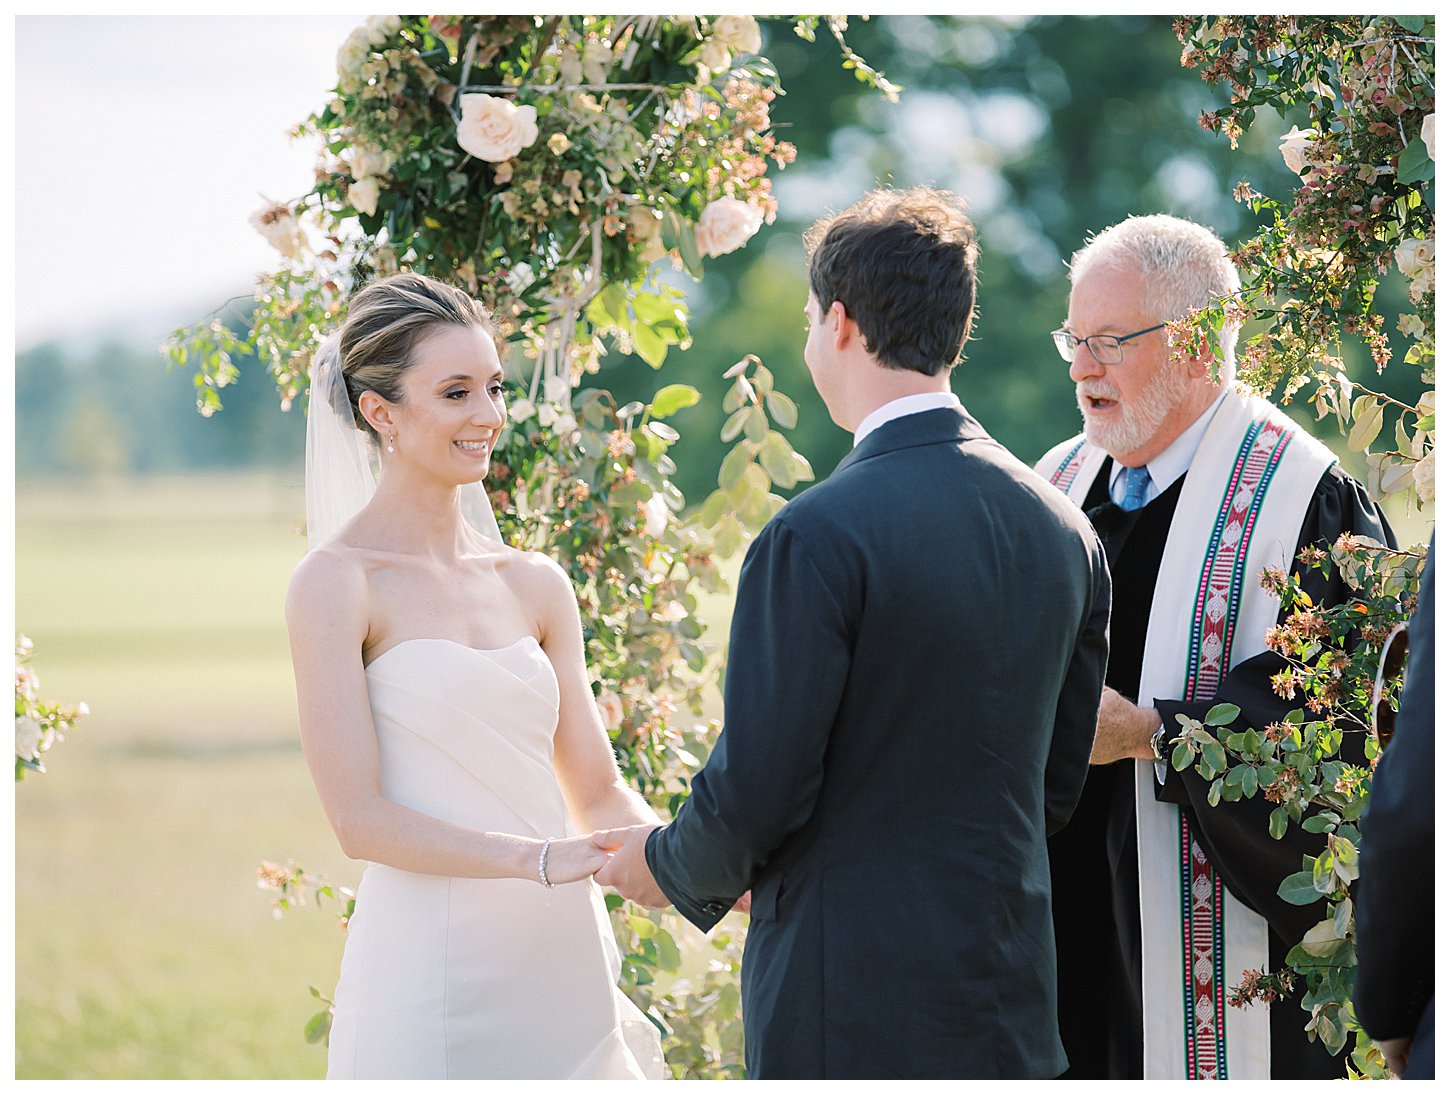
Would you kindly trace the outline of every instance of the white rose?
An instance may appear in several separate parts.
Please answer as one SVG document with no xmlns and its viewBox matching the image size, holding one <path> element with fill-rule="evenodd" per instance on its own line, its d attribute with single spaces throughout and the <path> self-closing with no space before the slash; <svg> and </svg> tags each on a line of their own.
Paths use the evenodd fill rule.
<svg viewBox="0 0 1450 1095">
<path fill-rule="evenodd" d="M 568 398 L 571 388 L 568 380 L 564 377 L 552 374 L 543 381 L 544 399 L 556 404 L 563 404 Z"/>
<path fill-rule="evenodd" d="M 371 38 L 367 28 L 363 26 L 354 29 L 339 49 L 337 56 L 337 69 L 340 74 L 354 74 L 366 60 L 371 52 Z"/>
<path fill-rule="evenodd" d="M 509 418 L 517 423 L 522 422 L 534 416 L 536 412 L 534 404 L 526 399 L 521 399 L 511 404 L 508 411 Z"/>
<path fill-rule="evenodd" d="M 700 65 L 713 74 L 721 72 L 729 67 L 731 58 L 730 50 L 726 43 L 717 36 L 713 36 L 705 41 L 699 60 Z"/>
<path fill-rule="evenodd" d="M 367 18 L 363 29 L 367 32 L 370 44 L 378 47 L 399 30 L 402 24 L 401 16 L 394 15 L 372 15 Z"/>
<path fill-rule="evenodd" d="M 644 505 L 645 514 L 644 519 L 644 532 L 652 538 L 658 538 L 665 530 L 669 514 L 668 506 L 662 494 L 655 492 Z"/>
<path fill-rule="evenodd" d="M 294 259 L 307 250 L 307 240 L 299 222 L 287 206 L 279 203 L 268 206 L 252 214 L 248 222 L 274 247 L 289 259 Z"/>
<path fill-rule="evenodd" d="M 670 601 L 656 612 L 657 618 L 668 623 L 676 623 L 685 619 L 688 613 L 684 605 L 678 601 Z"/>
<path fill-rule="evenodd" d="M 29 760 L 35 758 L 38 752 L 42 731 L 41 725 L 34 719 L 28 716 L 17 716 L 16 721 L 16 755 L 18 759 Z"/>
<path fill-rule="evenodd" d="M 360 213 L 370 215 L 375 213 L 380 190 L 378 178 L 367 176 L 353 182 L 348 186 L 347 195 L 349 203 Z"/>
<path fill-rule="evenodd" d="M 541 426 L 546 428 L 552 426 L 556 421 L 559 416 L 559 411 L 554 405 L 547 403 L 540 403 L 536 408 L 539 421 Z"/>
<path fill-rule="evenodd" d="M 1421 502 L 1427 502 L 1434 499 L 1434 455 L 1433 450 L 1415 464 L 1413 474 L 1415 488 Z"/>
<path fill-rule="evenodd" d="M 566 438 L 573 434 L 578 428 L 578 421 L 570 414 L 565 413 L 558 415 L 552 426 L 553 433 L 562 438 Z"/>
<path fill-rule="evenodd" d="M 735 198 L 725 197 L 711 202 L 705 209 L 696 227 L 696 241 L 701 253 L 714 257 L 739 249 L 757 232 L 764 218 L 759 210 Z"/>
<path fill-rule="evenodd" d="M 614 60 L 613 50 L 610 46 L 598 41 L 590 41 L 582 49 L 582 69 L 586 82 L 593 84 L 605 83 Z"/>
<path fill-rule="evenodd" d="M 1309 163 L 1308 152 L 1309 146 L 1319 136 L 1314 129 L 1302 130 L 1295 126 L 1281 138 L 1280 152 L 1287 167 L 1297 175 L 1301 175 Z"/>
<path fill-rule="evenodd" d="M 758 53 L 761 47 L 761 36 L 758 24 L 753 16 L 727 14 L 719 17 L 715 22 L 712 30 L 713 36 L 719 38 L 734 51 L 742 53 Z"/>
<path fill-rule="evenodd" d="M 1434 287 L 1434 238 L 1426 240 L 1406 239 L 1397 246 L 1394 253 L 1398 268 L 1411 282 L 1409 294 L 1411 300 L 1417 302 Z"/>
<path fill-rule="evenodd" d="M 351 162 L 351 172 L 354 178 L 359 179 L 369 176 L 383 176 L 389 174 L 394 159 L 393 154 L 373 146 L 357 146 L 353 151 Z"/>
<path fill-rule="evenodd" d="M 462 115 L 457 134 L 458 143 L 465 151 L 481 160 L 498 163 L 511 159 L 524 148 L 532 145 L 538 138 L 535 108 L 529 105 L 519 106 L 505 98 L 476 93 L 463 95 L 459 101 Z"/>
<path fill-rule="evenodd" d="M 623 720 L 624 714 L 622 702 L 618 695 L 611 691 L 605 690 L 594 700 L 606 730 L 611 732 L 617 729 Z"/>
<path fill-rule="evenodd" d="M 1423 320 L 1417 315 L 1401 313 L 1398 318 L 1397 329 L 1406 337 L 1420 341 L 1426 332 L 1426 327 Z"/>
<path fill-rule="evenodd" d="M 1434 125 L 1435 113 L 1430 113 L 1423 119 L 1421 131 L 1421 138 L 1427 149 L 1429 158 L 1433 163 L 1435 159 L 1435 134 Z"/>
<path fill-rule="evenodd" d="M 505 279 L 511 291 L 515 294 L 521 293 L 534 282 L 535 277 L 530 265 L 526 263 L 518 263 L 511 267 Z"/>
</svg>

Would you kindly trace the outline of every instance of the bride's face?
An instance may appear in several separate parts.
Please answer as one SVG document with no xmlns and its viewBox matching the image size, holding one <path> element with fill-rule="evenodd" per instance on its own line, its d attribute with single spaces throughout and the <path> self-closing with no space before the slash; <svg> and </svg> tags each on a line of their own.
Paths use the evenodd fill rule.
<svg viewBox="0 0 1450 1095">
<path fill-rule="evenodd" d="M 403 401 L 390 407 L 395 432 L 394 453 L 384 453 L 384 458 L 417 464 L 436 472 L 440 477 L 460 484 L 484 479 L 496 439 L 506 420 L 502 369 L 492 336 L 482 327 L 448 324 L 423 337 L 414 348 L 412 365 L 402 377 Z"/>
</svg>

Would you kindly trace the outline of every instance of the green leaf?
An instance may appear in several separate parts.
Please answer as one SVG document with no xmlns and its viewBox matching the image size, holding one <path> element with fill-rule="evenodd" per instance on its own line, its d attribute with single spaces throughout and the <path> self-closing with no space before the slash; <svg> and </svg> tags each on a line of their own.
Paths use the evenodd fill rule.
<svg viewBox="0 0 1450 1095">
<path fill-rule="evenodd" d="M 766 395 L 766 405 L 771 415 L 782 428 L 789 429 L 796 427 L 798 417 L 797 405 L 787 396 L 771 388 Z"/>
<path fill-rule="evenodd" d="M 1338 949 L 1342 938 L 1336 933 L 1333 919 L 1324 919 L 1310 928 L 1299 945 L 1309 956 L 1326 957 Z"/>
<path fill-rule="evenodd" d="M 1282 839 L 1286 835 L 1288 822 L 1286 810 L 1282 807 L 1278 807 L 1271 813 L 1269 821 L 1269 829 L 1271 837 L 1276 840 Z"/>
<path fill-rule="evenodd" d="M 1354 422 L 1349 432 L 1347 443 L 1349 448 L 1354 451 L 1367 451 L 1377 438 L 1382 428 L 1384 405 L 1379 403 L 1373 396 L 1365 396 L 1356 401 Z M 1362 407 L 1364 400 L 1371 400 L 1373 407 Z"/>
<path fill-rule="evenodd" d="M 1223 745 L 1215 740 L 1204 742 L 1201 748 L 1203 758 L 1213 772 L 1222 772 L 1227 766 L 1227 755 Z"/>
<path fill-rule="evenodd" d="M 1337 826 L 1340 820 L 1338 816 L 1332 812 L 1321 812 L 1305 818 L 1302 823 L 1302 828 L 1308 833 L 1322 833 L 1329 832 Z"/>
<path fill-rule="evenodd" d="M 769 425 L 765 412 L 758 404 L 749 408 L 745 422 L 745 432 L 750 441 L 758 445 L 764 442 L 769 432 Z"/>
<path fill-rule="evenodd" d="M 1221 800 L 1223 789 L 1223 780 L 1220 778 L 1214 780 L 1210 785 L 1207 794 L 1207 800 L 1210 806 L 1217 806 Z"/>
<path fill-rule="evenodd" d="M 1240 708 L 1230 703 L 1222 703 L 1212 707 L 1203 720 L 1206 726 L 1226 726 L 1235 721 L 1240 715 Z"/>
<path fill-rule="evenodd" d="M 658 962 L 661 969 L 667 972 L 678 970 L 682 958 L 678 946 L 672 935 L 661 928 L 655 938 L 659 953 Z"/>
<path fill-rule="evenodd" d="M 1302 871 L 1286 878 L 1278 887 L 1278 896 L 1289 903 L 1298 906 L 1308 905 L 1323 899 L 1323 894 L 1316 888 L 1313 873 L 1308 871 Z"/>
<path fill-rule="evenodd" d="M 747 444 L 742 441 L 728 454 L 722 462 L 717 480 L 720 487 L 727 490 L 739 483 L 752 459 L 752 455 Z"/>
<path fill-rule="evenodd" d="M 683 409 L 696 405 L 701 400 L 700 392 L 694 387 L 684 384 L 670 384 L 658 391 L 650 405 L 650 412 L 653 417 L 659 418 L 668 417 Z"/>
<path fill-rule="evenodd" d="M 697 517 L 700 523 L 705 527 L 713 527 L 725 513 L 729 505 L 728 497 L 723 490 L 716 490 L 709 495 L 699 511 Z"/>
<path fill-rule="evenodd" d="M 668 347 L 664 339 L 651 327 L 638 325 L 632 330 L 636 354 L 653 368 L 657 369 L 661 367 L 665 359 Z"/>
<path fill-rule="evenodd" d="M 1176 745 L 1172 754 L 1171 761 L 1173 768 L 1178 771 L 1183 771 L 1193 763 L 1194 752 L 1186 740 Z"/>
<path fill-rule="evenodd" d="M 326 1038 L 330 1031 L 332 1018 L 329 1012 L 323 1011 L 312 1016 L 307 1022 L 304 1028 L 304 1035 L 308 1044 L 316 1044 Z"/>
<path fill-rule="evenodd" d="M 756 408 L 749 406 L 744 406 L 737 410 L 728 417 L 720 433 L 720 440 L 727 443 L 739 436 L 744 429 L 750 412 Z"/>
<path fill-rule="evenodd" d="M 1429 157 L 1428 149 L 1420 137 L 1415 137 L 1399 155 L 1396 172 L 1396 178 L 1399 183 L 1407 185 L 1428 180 L 1434 176 L 1433 162 Z"/>
<path fill-rule="evenodd" d="M 787 488 L 793 487 L 797 483 L 796 466 L 793 459 L 794 451 L 785 437 L 780 433 L 771 431 L 766 436 L 760 452 L 760 463 L 770 478 L 776 485 Z"/>
<path fill-rule="evenodd" d="M 1353 901 L 1347 896 L 1334 908 L 1333 921 L 1336 931 L 1340 938 L 1348 938 L 1354 926 Z"/>
</svg>

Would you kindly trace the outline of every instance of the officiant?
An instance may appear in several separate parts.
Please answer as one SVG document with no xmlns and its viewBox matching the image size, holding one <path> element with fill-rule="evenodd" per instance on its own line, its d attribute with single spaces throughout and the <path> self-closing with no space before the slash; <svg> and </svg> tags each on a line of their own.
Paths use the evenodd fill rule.
<svg viewBox="0 0 1450 1095">
<path fill-rule="evenodd" d="M 1211 231 L 1178 217 L 1135 216 L 1096 235 L 1071 259 L 1068 321 L 1052 337 L 1075 385 L 1085 432 L 1047 452 L 1036 468 L 1086 511 L 1108 551 L 1114 588 L 1109 661 L 1088 785 L 1071 823 L 1049 841 L 1059 970 L 1059 1015 L 1072 1078 L 1311 1078 L 1343 1076 L 1343 1065 L 1306 1036 L 1297 993 L 1268 1007 L 1228 1008 L 1227 995 L 1247 969 L 1275 971 L 1323 910 L 1288 904 L 1276 889 L 1323 840 L 1297 829 L 1274 841 L 1263 796 L 1209 806 L 1209 781 L 1164 762 L 1181 713 L 1200 721 L 1219 702 L 1241 707 L 1239 727 L 1263 727 L 1297 705 L 1274 694 L 1270 678 L 1287 664 L 1263 640 L 1278 617 L 1278 599 L 1259 586 L 1268 565 L 1295 571 L 1315 602 L 1339 603 L 1348 595 L 1342 583 L 1296 563 L 1302 546 L 1328 547 L 1345 530 L 1394 543 L 1383 515 L 1327 448 L 1266 402 L 1235 389 L 1233 324 L 1223 326 L 1217 371 L 1207 342 L 1171 353 L 1168 324 L 1238 290 L 1240 280 L 1223 244 Z"/>
</svg>

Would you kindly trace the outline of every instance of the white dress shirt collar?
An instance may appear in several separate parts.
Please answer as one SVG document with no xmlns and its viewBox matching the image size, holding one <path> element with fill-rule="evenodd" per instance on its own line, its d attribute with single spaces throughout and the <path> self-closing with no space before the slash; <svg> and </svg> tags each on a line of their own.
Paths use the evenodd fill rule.
<svg viewBox="0 0 1450 1095">
<path fill-rule="evenodd" d="M 935 409 L 950 408 L 964 409 L 958 397 L 953 392 L 930 392 L 904 396 L 888 402 L 875 409 L 863 419 L 855 431 L 853 446 L 859 445 L 871 432 L 890 421 L 905 416 Z"/>
<path fill-rule="evenodd" d="M 1187 471 L 1215 413 L 1220 406 L 1226 393 L 1226 388 L 1191 426 L 1182 433 L 1162 452 L 1146 464 L 1151 478 L 1144 499 L 1144 504 L 1154 499 Z M 1127 491 L 1123 473 L 1125 466 L 1113 459 L 1110 481 L 1110 496 L 1115 503 L 1121 504 Z"/>
</svg>

